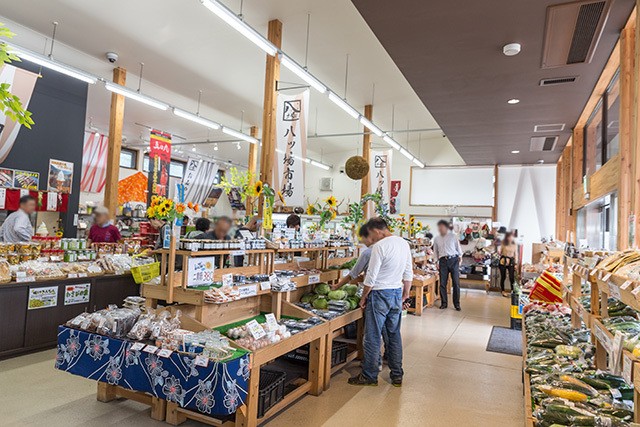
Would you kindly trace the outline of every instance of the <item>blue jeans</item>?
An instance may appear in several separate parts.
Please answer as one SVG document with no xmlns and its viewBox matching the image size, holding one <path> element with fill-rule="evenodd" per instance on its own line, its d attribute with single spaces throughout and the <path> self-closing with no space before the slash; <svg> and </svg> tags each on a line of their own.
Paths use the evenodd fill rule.
<svg viewBox="0 0 640 427">
<path fill-rule="evenodd" d="M 400 330 L 402 311 L 402 288 L 394 289 L 372 290 L 368 296 L 365 309 L 364 352 L 364 359 L 362 365 L 362 374 L 366 379 L 376 381 L 379 373 L 380 352 L 382 337 L 386 333 L 385 350 L 392 379 L 399 379 L 403 378 L 402 361 L 402 343 Z"/>
</svg>

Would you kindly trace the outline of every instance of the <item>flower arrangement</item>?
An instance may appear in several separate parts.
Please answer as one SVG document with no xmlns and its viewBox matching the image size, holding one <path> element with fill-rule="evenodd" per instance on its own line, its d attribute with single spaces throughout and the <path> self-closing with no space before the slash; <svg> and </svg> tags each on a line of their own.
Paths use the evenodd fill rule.
<svg viewBox="0 0 640 427">
<path fill-rule="evenodd" d="M 313 204 L 308 202 L 306 211 L 307 215 L 320 215 L 320 221 L 319 225 L 320 229 L 324 229 L 326 223 L 336 218 L 337 216 L 338 208 L 343 202 L 338 203 L 337 199 L 332 195 L 325 199 L 324 200 L 324 204 L 321 205 L 317 200 Z"/>
<path fill-rule="evenodd" d="M 225 194 L 229 194 L 234 188 L 238 188 L 242 203 L 246 202 L 247 198 L 257 195 L 262 193 L 262 181 L 254 181 L 256 175 L 248 171 L 244 172 L 240 172 L 237 168 L 231 167 L 228 172 L 228 178 L 226 174 L 222 177 L 221 181 L 217 186 L 223 189 Z"/>
<path fill-rule="evenodd" d="M 164 197 L 152 195 L 150 206 L 147 208 L 147 216 L 151 219 L 158 219 L 170 222 L 172 222 L 176 219 L 183 219 L 185 211 L 188 206 L 183 203 L 176 203 L 172 200 Z"/>
</svg>

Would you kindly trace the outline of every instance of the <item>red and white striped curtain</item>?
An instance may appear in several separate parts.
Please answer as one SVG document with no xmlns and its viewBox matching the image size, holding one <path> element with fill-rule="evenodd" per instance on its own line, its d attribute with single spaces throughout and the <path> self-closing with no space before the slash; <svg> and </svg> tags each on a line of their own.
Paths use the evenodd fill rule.
<svg viewBox="0 0 640 427">
<path fill-rule="evenodd" d="M 106 180 L 108 137 L 94 132 L 85 132 L 83 154 L 81 182 L 81 191 L 88 192 L 99 193 L 103 191 Z"/>
</svg>

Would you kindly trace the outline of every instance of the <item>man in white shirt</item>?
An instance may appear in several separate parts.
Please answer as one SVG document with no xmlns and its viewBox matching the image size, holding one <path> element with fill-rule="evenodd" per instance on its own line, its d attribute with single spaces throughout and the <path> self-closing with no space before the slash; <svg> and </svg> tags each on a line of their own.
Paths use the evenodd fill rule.
<svg viewBox="0 0 640 427">
<path fill-rule="evenodd" d="M 408 298 L 413 276 L 413 261 L 408 243 L 400 237 L 392 235 L 385 221 L 380 218 L 373 218 L 366 223 L 369 239 L 374 243 L 371 249 L 371 255 L 364 283 L 364 289 L 360 304 L 365 311 L 364 354 L 361 373 L 349 379 L 349 384 L 377 386 L 378 382 L 380 352 L 383 330 L 387 334 L 386 351 L 392 385 L 398 387 L 402 386 L 402 343 L 400 330 L 403 302 Z"/>
<path fill-rule="evenodd" d="M 447 284 L 449 275 L 451 275 L 452 283 L 452 294 L 454 307 L 457 311 L 461 311 L 460 300 L 459 267 L 461 262 L 462 252 L 459 240 L 455 233 L 451 232 L 449 222 L 445 220 L 439 220 L 438 225 L 439 235 L 434 237 L 433 248 L 435 258 L 438 263 L 440 280 L 439 289 L 441 301 L 440 309 L 446 309 L 448 305 Z"/>
<path fill-rule="evenodd" d="M 20 198 L 20 208 L 16 211 L 7 216 L 0 230 L 0 241 L 7 243 L 17 243 L 30 241 L 34 233 L 34 230 L 29 216 L 34 213 L 36 209 L 36 199 L 28 194 Z"/>
</svg>

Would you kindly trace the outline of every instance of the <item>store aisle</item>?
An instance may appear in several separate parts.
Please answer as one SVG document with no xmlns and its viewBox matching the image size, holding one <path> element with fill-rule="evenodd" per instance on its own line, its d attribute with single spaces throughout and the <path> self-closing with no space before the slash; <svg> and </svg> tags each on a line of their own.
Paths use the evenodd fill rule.
<svg viewBox="0 0 640 427">
<path fill-rule="evenodd" d="M 305 397 L 267 424 L 273 427 L 300 425 L 315 426 L 383 426 L 406 425 L 441 426 L 462 425 L 487 426 L 520 426 L 523 422 L 523 410 L 520 357 L 485 352 L 485 348 L 493 325 L 508 326 L 509 300 L 496 294 L 488 296 L 482 291 L 462 290 L 462 311 L 429 309 L 420 317 L 408 316 L 403 324 L 405 355 L 405 382 L 400 390 L 389 385 L 388 368 L 384 368 L 379 387 L 359 388 L 345 384 L 350 372 L 344 371 L 334 377 L 331 389 L 320 397 Z M 51 350 L 0 362 L 0 381 L 3 399 L 2 408 L 3 426 L 33 426 L 46 424 L 50 426 L 111 425 L 161 426 L 166 424 L 152 421 L 145 406 L 127 401 L 100 403 L 95 400 L 95 382 L 56 371 L 53 367 L 54 350 Z M 188 421 L 184 426 L 200 425 Z M 348 370 L 357 373 L 357 365 Z"/>
</svg>

